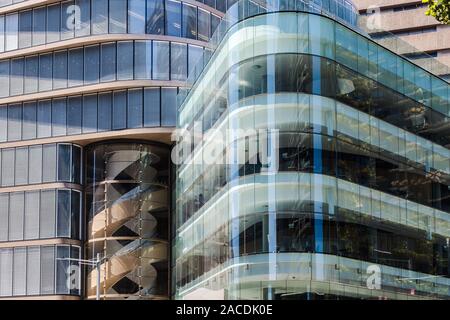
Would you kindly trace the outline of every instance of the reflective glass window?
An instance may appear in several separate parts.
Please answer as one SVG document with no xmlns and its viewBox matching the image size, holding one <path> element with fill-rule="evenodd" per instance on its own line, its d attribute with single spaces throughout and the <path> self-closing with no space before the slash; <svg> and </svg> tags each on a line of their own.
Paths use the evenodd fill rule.
<svg viewBox="0 0 450 320">
<path fill-rule="evenodd" d="M 38 100 L 37 116 L 37 120 L 38 124 L 37 129 L 37 136 L 38 138 L 49 137 L 51 136 L 51 100 L 40 100 L 39 102 Z"/>
<path fill-rule="evenodd" d="M 9 215 L 9 194 L 7 193 L 0 193 L 0 241 L 7 241 L 8 239 L 8 235 Z"/>
<path fill-rule="evenodd" d="M 5 97 L 9 96 L 9 92 L 10 72 L 10 65 L 9 60 L 2 60 L 4 61 L 0 61 L 0 97 Z"/>
<path fill-rule="evenodd" d="M 71 216 L 70 209 L 71 211 L 70 198 L 70 190 L 58 190 L 57 193 L 57 237 L 70 237 L 70 228 Z"/>
<path fill-rule="evenodd" d="M 28 147 L 20 147 L 16 149 L 16 154 L 15 175 L 15 185 L 23 185 L 28 183 Z"/>
<path fill-rule="evenodd" d="M 68 98 L 67 109 L 67 133 L 70 135 L 75 134 L 79 134 L 81 133 L 82 121 L 82 100 L 81 96 L 73 96 L 75 97 L 70 97 Z"/>
<path fill-rule="evenodd" d="M 128 0 L 128 33 L 145 34 L 146 27 L 145 22 L 145 14 L 146 10 L 145 7 L 146 5 L 145 0 Z"/>
<path fill-rule="evenodd" d="M 67 285 L 67 271 L 70 265 L 70 261 L 66 259 L 70 258 L 70 246 L 64 245 L 60 245 L 56 247 L 57 256 L 56 254 L 56 294 L 69 294 L 69 289 Z"/>
<path fill-rule="evenodd" d="M 123 41 L 117 43 L 117 80 L 129 80 L 133 79 L 133 58 L 132 60 L 133 54 L 133 41 Z"/>
<path fill-rule="evenodd" d="M 41 190 L 40 207 L 40 217 L 39 221 L 40 225 L 40 238 L 44 239 L 47 238 L 51 238 L 55 236 L 55 228 L 56 222 L 55 213 L 56 199 L 55 190 Z"/>
<path fill-rule="evenodd" d="M 7 105 L 0 105 L 0 141 L 5 142 L 3 141 L 7 141 Z"/>
<path fill-rule="evenodd" d="M 187 45 L 173 42 L 171 44 L 171 80 L 179 80 L 181 81 L 186 80 L 187 76 Z"/>
<path fill-rule="evenodd" d="M 135 41 L 134 60 L 134 79 L 151 79 L 151 50 L 151 41 Z"/>
<path fill-rule="evenodd" d="M 102 82 L 114 81 L 116 78 L 116 43 L 106 43 L 101 45 L 101 57 L 100 61 L 101 65 L 100 69 L 101 73 L 100 80 Z"/>
<path fill-rule="evenodd" d="M 53 65 L 52 56 L 54 56 L 50 53 L 46 54 L 41 54 L 39 57 L 39 91 L 47 91 L 52 89 L 52 63 Z"/>
<path fill-rule="evenodd" d="M 7 249 L 0 249 L 0 296 L 12 296 L 13 276 L 13 249 L 5 248 Z"/>
<path fill-rule="evenodd" d="M 84 84 L 93 84 L 99 82 L 99 71 L 100 67 L 99 58 L 99 45 L 94 45 L 85 47 L 85 51 L 84 72 Z"/>
<path fill-rule="evenodd" d="M 71 237 L 76 239 L 80 239 L 80 235 L 81 203 L 81 193 L 77 191 L 72 190 L 71 195 Z"/>
<path fill-rule="evenodd" d="M 54 53 L 53 58 L 53 76 L 52 74 L 53 82 L 53 89 L 67 88 L 68 70 L 68 66 L 67 64 L 68 60 L 67 51 L 65 50 L 63 51 L 59 51 Z"/>
<path fill-rule="evenodd" d="M 47 19 L 46 42 L 49 43 L 57 41 L 61 40 L 60 39 L 60 28 L 61 22 L 60 24 L 61 14 L 61 8 L 60 4 L 54 4 L 56 5 L 51 5 L 47 6 Z"/>
<path fill-rule="evenodd" d="M 27 254 L 27 278 L 26 276 L 27 284 L 26 282 L 27 290 L 27 295 L 36 295 L 40 293 L 40 276 L 41 270 L 40 251 L 40 247 L 28 247 Z"/>
<path fill-rule="evenodd" d="M 19 48 L 23 48 L 30 47 L 32 43 L 32 12 L 31 10 L 28 10 L 20 12 L 19 17 Z"/>
<path fill-rule="evenodd" d="M 4 187 L 9 186 L 13 186 L 14 184 L 14 178 L 15 156 L 15 150 L 14 148 L 10 148 L 8 149 L 2 149 L 1 155 L 2 157 L 1 161 L 2 169 L 1 175 L 2 181 L 2 186 Z"/>
<path fill-rule="evenodd" d="M 166 34 L 172 36 L 181 36 L 181 2 L 172 0 L 166 0 Z"/>
<path fill-rule="evenodd" d="M 75 35 L 76 23 L 77 9 L 74 5 L 74 0 L 69 1 L 65 1 L 61 3 L 61 24 L 60 28 L 61 32 L 61 40 L 72 39 Z M 104 2 L 103 0 L 98 2 Z M 93 1 L 96 2 L 98 1 Z"/>
<path fill-rule="evenodd" d="M 57 136 L 66 135 L 67 123 L 67 111 L 66 98 L 57 98 L 59 99 L 54 99 L 52 102 L 52 136 Z"/>
<path fill-rule="evenodd" d="M 77 27 L 75 29 L 75 36 L 78 37 L 90 35 L 91 32 L 90 27 L 90 14 L 91 14 L 90 10 L 91 0 L 75 0 L 75 4 L 79 7 L 79 14 L 75 15 L 75 23 Z M 79 17 L 79 21 L 77 21 L 78 16 Z M 96 2 L 95 0 L 92 2 Z"/>
<path fill-rule="evenodd" d="M 41 144 L 36 146 L 30 146 L 29 149 L 29 183 L 32 184 L 41 183 L 42 181 L 42 148 Z"/>
<path fill-rule="evenodd" d="M 14 192 L 10 194 L 9 223 L 9 241 L 23 240 L 24 218 L 24 192 Z"/>
<path fill-rule="evenodd" d="M 110 92 L 106 93 L 102 93 L 98 95 L 98 131 L 106 131 L 111 130 L 112 98 L 112 94 L 113 93 Z"/>
<path fill-rule="evenodd" d="M 25 58 L 25 72 L 24 89 L 24 93 L 26 94 L 30 93 L 34 93 L 38 91 L 38 77 L 39 63 L 38 56 L 30 56 Z"/>
<path fill-rule="evenodd" d="M 164 24 L 165 26 L 164 17 L 165 19 L 164 11 L 165 13 L 164 4 L 164 0 L 146 0 L 147 8 L 146 34 L 164 34 L 164 29 L 165 31 Z"/>
<path fill-rule="evenodd" d="M 83 72 L 84 68 L 83 59 L 83 48 L 76 48 L 78 49 L 73 49 L 69 50 L 69 61 L 68 66 L 69 66 L 68 70 L 69 80 L 69 87 L 78 86 L 83 84 Z"/>
<path fill-rule="evenodd" d="M 41 294 L 45 295 L 46 294 L 54 294 L 55 282 L 55 259 L 54 246 L 42 246 L 41 249 Z"/>
<path fill-rule="evenodd" d="M 40 196 L 40 191 L 26 191 L 25 194 L 25 204 L 24 239 L 26 240 L 35 239 L 39 239 L 39 214 L 40 202 L 39 204 Z"/>
<path fill-rule="evenodd" d="M 13 276 L 13 295 L 17 296 L 21 296 L 26 295 L 26 284 L 27 280 L 26 275 L 27 257 L 26 252 L 27 254 L 27 247 L 21 247 L 19 248 L 14 248 L 14 257 L 13 261 L 14 265 Z"/>
<path fill-rule="evenodd" d="M 109 0 L 109 33 L 127 33 L 127 1 L 121 0 Z"/>
<path fill-rule="evenodd" d="M 183 4 L 183 37 L 187 38 L 196 39 L 197 39 L 197 7 L 187 4 Z"/>
<path fill-rule="evenodd" d="M 142 89 L 134 89 L 132 90 L 128 90 L 128 101 L 127 108 L 128 112 L 127 121 L 128 121 L 127 128 L 137 128 L 142 127 L 143 113 L 143 96 Z"/>
<path fill-rule="evenodd" d="M 23 125 L 22 123 L 23 131 L 22 138 L 25 140 L 33 139 L 36 138 L 36 131 L 37 127 L 36 125 L 37 109 L 36 102 L 25 102 L 23 105 Z"/>
<path fill-rule="evenodd" d="M 92 10 L 92 34 L 104 34 L 108 33 L 108 1 L 93 1 L 91 2 Z"/>
<path fill-rule="evenodd" d="M 22 104 L 12 104 L 7 106 L 8 114 L 8 141 L 12 141 L 19 140 L 21 139 L 22 131 Z"/>
<path fill-rule="evenodd" d="M 176 102 L 177 88 L 161 88 L 161 126 L 176 126 Z"/>
<path fill-rule="evenodd" d="M 169 80 L 169 58 L 168 60 L 169 54 L 169 43 L 160 41 L 153 41 L 153 55 L 152 59 L 153 61 L 152 65 L 153 75 L 153 79 L 158 80 Z"/>
<path fill-rule="evenodd" d="M 148 127 L 160 126 L 160 88 L 144 88 L 144 127 Z"/>
<path fill-rule="evenodd" d="M 126 108 L 127 108 L 126 104 L 127 102 L 126 91 L 115 91 L 113 94 L 113 129 L 122 129 L 126 128 L 126 113 L 127 115 Z"/>
<path fill-rule="evenodd" d="M 24 80 L 24 59 L 22 58 L 18 58 L 16 59 L 12 59 L 11 62 L 11 73 L 10 86 L 11 84 L 10 93 L 12 95 L 19 95 L 23 94 Z"/>
<path fill-rule="evenodd" d="M 71 181 L 71 145 L 67 144 L 58 144 L 58 181 Z"/>
<path fill-rule="evenodd" d="M 55 182 L 56 180 L 56 146 L 55 144 L 46 144 L 48 145 L 43 145 L 43 182 Z"/>
<path fill-rule="evenodd" d="M 6 15 L 5 26 L 6 41 L 5 42 L 5 49 L 6 51 L 18 49 L 18 14 L 16 13 L 14 14 L 10 14 Z"/>
<path fill-rule="evenodd" d="M 210 13 L 204 10 L 200 9 L 198 11 L 198 39 L 204 41 L 209 41 L 210 25 Z"/>
<path fill-rule="evenodd" d="M 39 7 L 41 8 L 37 8 L 33 9 L 33 16 L 32 45 L 34 46 L 38 45 L 43 44 L 45 43 L 46 31 L 46 7 Z"/>
<path fill-rule="evenodd" d="M 96 132 L 97 130 L 97 95 L 85 95 L 87 96 L 83 96 L 83 133 L 92 132 Z"/>
</svg>

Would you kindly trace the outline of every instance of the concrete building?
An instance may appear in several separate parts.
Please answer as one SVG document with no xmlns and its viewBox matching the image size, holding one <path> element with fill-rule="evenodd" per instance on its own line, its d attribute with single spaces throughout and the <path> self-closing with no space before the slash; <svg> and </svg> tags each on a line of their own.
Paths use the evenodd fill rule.
<svg viewBox="0 0 450 320">
<path fill-rule="evenodd" d="M 428 56 L 434 58 L 446 66 L 450 66 L 450 26 L 441 24 L 433 17 L 426 16 L 425 13 L 427 6 L 420 1 L 400 0 L 356 0 L 355 3 L 361 15 L 361 23 L 364 24 L 364 20 L 373 13 L 379 14 L 378 22 L 380 30 L 372 30 L 371 36 L 381 39 L 384 35 L 381 30 L 387 31 L 417 49 L 420 53 L 407 49 L 403 51 L 411 60 L 424 59 L 424 52 Z M 438 72 L 440 76 L 448 80 L 450 77 L 448 70 Z"/>
</svg>

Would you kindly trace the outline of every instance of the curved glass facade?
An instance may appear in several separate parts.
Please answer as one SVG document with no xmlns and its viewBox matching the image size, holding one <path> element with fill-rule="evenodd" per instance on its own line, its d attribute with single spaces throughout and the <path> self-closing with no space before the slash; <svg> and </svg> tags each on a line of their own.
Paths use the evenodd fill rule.
<svg viewBox="0 0 450 320">
<path fill-rule="evenodd" d="M 48 5 L 16 12 L 11 12 L 5 15 L 0 15 L 0 52 L 15 50 L 76 38 L 109 34 L 147 34 L 164 35 L 188 38 L 207 42 L 220 21 L 220 12 L 211 13 L 209 6 L 199 5 L 197 1 L 182 2 L 173 0 L 76 0 L 52 3 Z"/>
<path fill-rule="evenodd" d="M 182 81 L 186 79 L 190 64 L 196 63 L 199 56 L 203 55 L 203 48 L 181 43 L 163 41 L 137 40 L 135 41 L 122 41 L 92 45 L 36 55 L 0 61 L 0 98 L 55 90 L 117 81 L 136 80 L 143 80 Z M 188 60 L 188 53 L 192 56 Z"/>
<path fill-rule="evenodd" d="M 142 142 L 112 142 L 106 144 L 92 145 L 87 152 L 87 182 L 86 186 L 88 231 L 87 254 L 89 258 L 96 259 L 97 253 L 108 259 L 101 267 L 101 297 L 111 299 L 168 299 L 168 269 L 169 197 L 169 150 L 166 146 L 153 145 Z M 96 270 L 88 270 L 87 293 L 88 298 L 95 296 L 97 281 Z"/>
<path fill-rule="evenodd" d="M 450 207 L 447 202 L 450 183 L 448 136 L 445 124 L 448 120 L 448 84 L 326 16 L 302 12 L 278 12 L 246 17 L 229 28 L 211 59 L 186 97 L 179 110 L 178 127 L 185 129 L 176 148 L 183 160 L 177 169 L 174 258 L 173 263 L 174 295 L 179 299 L 202 299 L 208 297 L 220 299 L 425 299 L 450 297 L 449 241 L 450 235 Z"/>
<path fill-rule="evenodd" d="M 45 295 L 51 296 L 56 295 L 72 295 L 79 296 L 81 293 L 81 274 L 78 262 L 62 259 L 80 259 L 81 255 L 81 251 L 79 246 L 67 245 L 47 245 L 43 246 L 36 246 L 5 248 L 0 248 L 0 297 L 15 297 Z"/>
</svg>

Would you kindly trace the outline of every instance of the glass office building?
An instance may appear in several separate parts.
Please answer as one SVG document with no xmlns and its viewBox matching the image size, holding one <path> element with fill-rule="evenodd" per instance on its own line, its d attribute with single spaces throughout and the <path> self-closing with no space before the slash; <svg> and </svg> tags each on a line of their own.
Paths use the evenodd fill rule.
<svg viewBox="0 0 450 320">
<path fill-rule="evenodd" d="M 170 135 L 176 123 L 176 96 L 179 88 L 185 86 L 187 75 L 205 51 L 210 51 L 208 41 L 232 1 L 158 0 L 72 0 L 68 1 L 0 0 L 0 299 L 71 299 L 96 298 L 97 288 L 101 299 L 169 299 L 169 275 Z M 93 260 L 101 257 L 100 280 L 93 268 L 80 266 L 80 259 Z"/>
<path fill-rule="evenodd" d="M 358 29 L 356 11 L 351 3 L 340 1 L 267 1 L 263 7 L 252 1 L 241 0 L 228 11 L 211 42 L 217 46 L 212 57 L 206 57 L 188 82 L 193 87 L 181 95 L 177 126 L 184 130 L 176 150 L 182 161 L 177 165 L 174 220 L 172 271 L 174 297 L 178 299 L 397 299 L 450 299 L 450 160 L 449 139 L 450 95 L 448 83 L 375 42 Z"/>
</svg>

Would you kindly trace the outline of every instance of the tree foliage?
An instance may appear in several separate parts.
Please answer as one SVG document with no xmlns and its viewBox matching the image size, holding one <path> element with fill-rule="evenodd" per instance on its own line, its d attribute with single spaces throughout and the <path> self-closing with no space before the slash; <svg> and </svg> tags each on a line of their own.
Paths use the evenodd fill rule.
<svg viewBox="0 0 450 320">
<path fill-rule="evenodd" d="M 423 3 L 427 4 L 428 8 L 426 12 L 425 13 L 426 15 L 435 17 L 439 22 L 446 24 L 450 24 L 450 0 L 422 0 Z"/>
</svg>

